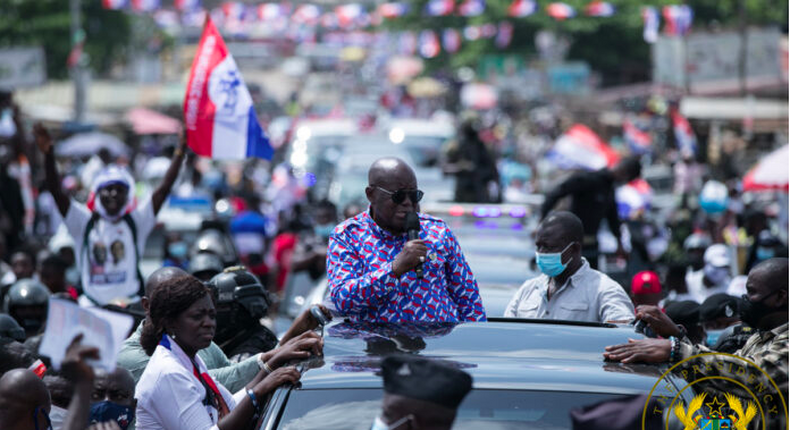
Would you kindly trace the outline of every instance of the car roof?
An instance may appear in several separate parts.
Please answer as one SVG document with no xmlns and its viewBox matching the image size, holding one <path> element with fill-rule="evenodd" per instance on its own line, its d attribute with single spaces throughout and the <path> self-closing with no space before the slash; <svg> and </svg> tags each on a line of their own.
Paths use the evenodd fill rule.
<svg viewBox="0 0 790 430">
<path fill-rule="evenodd" d="M 648 365 L 629 365 L 604 362 L 602 354 L 606 346 L 628 342 L 628 338 L 641 338 L 629 327 L 558 321 L 507 319 L 500 318 L 489 322 L 456 324 L 434 323 L 365 324 L 348 322 L 332 323 L 324 329 L 324 357 L 309 360 L 301 381 L 301 389 L 330 389 L 381 388 L 381 377 L 377 375 L 381 359 L 388 354 L 411 354 L 441 361 L 464 370 L 473 376 L 475 389 L 509 389 L 631 394 L 648 392 L 661 376 L 662 367 Z"/>
</svg>

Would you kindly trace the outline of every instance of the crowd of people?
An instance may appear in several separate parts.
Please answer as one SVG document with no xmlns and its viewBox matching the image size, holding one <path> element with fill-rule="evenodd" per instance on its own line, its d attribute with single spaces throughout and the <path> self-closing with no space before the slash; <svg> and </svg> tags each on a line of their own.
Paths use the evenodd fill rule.
<svg viewBox="0 0 790 430">
<path fill-rule="evenodd" d="M 85 161 L 57 159 L 52 132 L 40 124 L 28 128 L 15 108 L 13 132 L 0 140 L 0 429 L 18 429 L 212 428 L 241 429 L 255 423 L 273 390 L 284 384 L 297 384 L 301 374 L 292 362 L 322 354 L 323 339 L 313 331 L 327 317 L 379 323 L 484 321 L 493 316 L 485 310 L 478 283 L 452 230 L 443 220 L 420 211 L 421 192 L 414 166 L 385 154 L 370 167 L 366 184 L 359 184 L 368 200 L 339 208 L 328 200 L 311 198 L 306 181 L 287 163 L 249 162 L 225 169 L 191 155 L 184 137 L 163 151 L 142 151 L 133 159 L 100 151 Z M 705 352 L 720 351 L 751 360 L 767 371 L 787 396 L 787 227 L 774 202 L 759 202 L 740 192 L 736 177 L 715 181 L 695 158 L 682 150 L 673 162 L 677 206 L 662 216 L 647 211 L 623 212 L 617 202 L 617 187 L 640 180 L 644 168 L 656 162 L 648 156 L 630 155 L 609 169 L 573 172 L 543 186 L 537 180 L 537 154 L 517 133 L 524 121 L 503 113 L 460 122 L 458 136 L 445 146 L 440 163 L 445 174 L 456 176 L 456 202 L 517 202 L 531 192 L 545 195 L 533 236 L 538 277 L 525 279 L 507 306 L 504 317 L 633 324 L 646 338 L 601 350 L 603 359 L 625 363 L 675 362 Z M 426 360 L 392 357 L 381 362 L 385 399 L 372 428 L 397 428 L 407 422 L 413 428 L 451 428 L 456 409 L 473 384 L 468 374 Z M 133 316 L 137 324 L 122 344 L 115 369 L 93 368 L 100 352 L 74 339 L 58 369 L 39 351 L 51 297 L 70 301 L 85 308 L 100 307 Z M 161 268 L 145 277 L 140 268 L 164 206 L 180 201 L 207 203 L 210 209 L 195 238 L 173 230 L 162 233 Z M 304 311 L 279 337 L 270 322 L 282 310 L 286 286 L 296 274 L 327 280 L 327 298 L 318 312 Z M 607 257 L 625 261 L 628 283 L 606 271 Z M 534 120 L 530 125 L 535 135 L 552 136 L 557 128 Z M 607 231 L 613 242 L 607 251 Z"/>
</svg>

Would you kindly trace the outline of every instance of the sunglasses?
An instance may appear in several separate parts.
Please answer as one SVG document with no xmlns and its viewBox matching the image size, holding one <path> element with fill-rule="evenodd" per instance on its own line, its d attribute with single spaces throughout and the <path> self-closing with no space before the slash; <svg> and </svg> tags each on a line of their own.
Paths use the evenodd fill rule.
<svg viewBox="0 0 790 430">
<path fill-rule="evenodd" d="M 395 191 L 396 192 L 389 191 L 380 187 L 376 186 L 377 189 L 390 195 L 392 200 L 395 204 L 399 204 L 403 202 L 408 195 L 411 202 L 416 204 L 423 198 L 424 192 L 418 189 L 416 190 L 403 190 L 403 189 Z"/>
</svg>

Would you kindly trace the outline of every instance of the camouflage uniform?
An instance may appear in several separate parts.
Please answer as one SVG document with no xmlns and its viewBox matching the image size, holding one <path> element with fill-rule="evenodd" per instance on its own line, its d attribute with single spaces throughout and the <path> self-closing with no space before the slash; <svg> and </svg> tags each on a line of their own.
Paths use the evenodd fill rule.
<svg viewBox="0 0 790 430">
<path fill-rule="evenodd" d="M 766 428 L 787 429 L 785 412 L 787 407 L 788 383 L 788 324 L 786 323 L 770 331 L 758 331 L 747 340 L 744 346 L 733 354 L 751 361 L 761 369 L 776 383 L 784 399 L 785 409 L 781 406 L 782 401 L 778 398 L 770 404 L 777 406 L 777 413 L 771 413 L 769 404 L 763 404 L 768 422 Z M 682 377 L 690 382 L 704 377 L 725 376 L 733 379 L 749 388 L 759 398 L 775 391 L 763 375 L 751 376 L 753 372 L 746 371 L 740 374 L 732 370 L 744 365 L 743 361 L 723 355 L 710 355 L 696 358 L 685 367 L 686 373 L 680 367 L 674 371 L 682 373 Z M 728 392 L 742 399 L 753 401 L 752 395 L 721 379 L 711 379 L 699 383 L 705 391 L 710 391 L 715 393 Z M 679 360 L 683 360 L 698 354 L 717 352 L 701 345 L 695 345 L 686 338 L 682 338 L 679 349 L 680 355 Z M 768 388 L 760 393 L 758 385 L 762 380 Z M 759 420 L 754 420 L 753 425 Z"/>
</svg>

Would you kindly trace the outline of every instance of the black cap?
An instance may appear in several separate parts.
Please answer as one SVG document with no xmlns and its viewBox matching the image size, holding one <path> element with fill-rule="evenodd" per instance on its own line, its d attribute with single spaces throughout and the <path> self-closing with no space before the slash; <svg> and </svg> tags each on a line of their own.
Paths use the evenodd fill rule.
<svg viewBox="0 0 790 430">
<path fill-rule="evenodd" d="M 386 357 L 382 362 L 381 366 L 384 382 L 384 390 L 388 393 L 433 403 L 452 409 L 456 409 L 467 394 L 472 388 L 472 377 L 467 373 L 436 361 L 407 355 L 395 355 Z"/>
<path fill-rule="evenodd" d="M 686 301 L 672 302 L 667 305 L 665 309 L 668 317 L 677 324 L 681 324 L 687 328 L 694 326 L 699 324 L 700 306 L 697 302 L 689 300 Z"/>
<path fill-rule="evenodd" d="M 720 293 L 708 297 L 699 308 L 700 320 L 702 322 L 710 321 L 719 318 L 723 318 L 738 317 L 738 305 L 739 299 L 724 293 Z"/>
<path fill-rule="evenodd" d="M 26 337 L 24 329 L 20 326 L 14 318 L 9 315 L 5 314 L 0 314 L 0 337 L 6 337 L 15 340 L 19 342 L 24 342 Z"/>
</svg>

